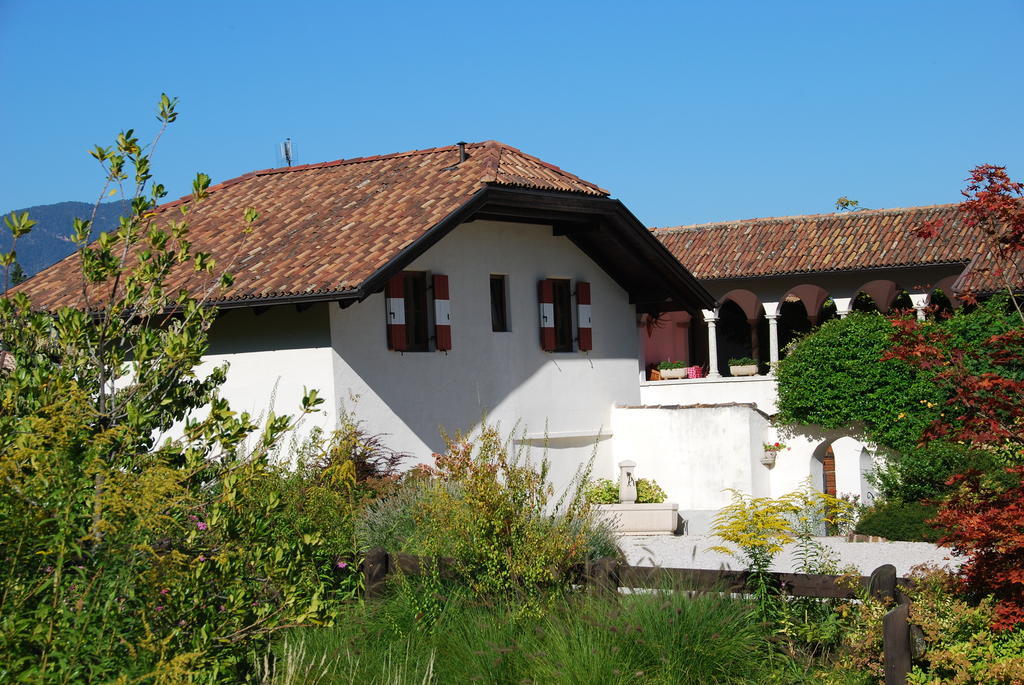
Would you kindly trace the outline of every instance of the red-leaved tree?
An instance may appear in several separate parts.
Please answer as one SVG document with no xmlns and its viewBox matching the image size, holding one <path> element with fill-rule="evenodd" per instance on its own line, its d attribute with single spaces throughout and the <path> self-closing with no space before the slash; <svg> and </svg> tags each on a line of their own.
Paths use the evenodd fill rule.
<svg viewBox="0 0 1024 685">
<path fill-rule="evenodd" d="M 984 265 L 975 264 L 960 296 L 970 302 L 985 291 L 1006 290 L 1021 320 L 1021 327 L 989 337 L 982 345 L 969 349 L 958 348 L 949 335 L 936 331 L 935 327 L 905 318 L 894 319 L 893 345 L 885 358 L 896 358 L 928 371 L 947 393 L 945 412 L 925 431 L 924 441 L 942 438 L 1000 451 L 1019 463 L 1024 460 L 1024 349 L 1024 314 L 1016 297 L 1024 288 L 1020 264 L 1024 256 L 1024 184 L 1011 180 L 1003 166 L 982 165 L 972 169 L 960 208 L 962 226 L 985 239 Z M 977 472 L 955 475 L 949 482 L 951 493 L 941 508 L 936 522 L 948 532 L 939 542 L 968 557 L 959 574 L 968 592 L 976 596 L 994 595 L 997 605 L 996 629 L 1010 629 L 1024 624 L 1024 466 L 1015 465 L 1006 469 L 1005 477 L 993 478 Z M 917 231 L 919 236 L 934 239 L 944 228 L 941 222 L 930 222 Z"/>
</svg>

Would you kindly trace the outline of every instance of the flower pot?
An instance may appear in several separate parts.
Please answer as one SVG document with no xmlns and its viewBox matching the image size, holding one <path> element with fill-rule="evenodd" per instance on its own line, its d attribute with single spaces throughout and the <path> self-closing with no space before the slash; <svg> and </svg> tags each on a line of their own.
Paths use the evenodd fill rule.
<svg viewBox="0 0 1024 685">
<path fill-rule="evenodd" d="M 675 368 L 673 369 L 660 369 L 659 373 L 662 380 L 678 379 L 687 378 L 687 368 Z"/>
<path fill-rule="evenodd" d="M 760 460 L 763 465 L 769 468 L 773 467 L 775 465 L 777 457 L 777 451 L 767 451 L 767 450 L 762 453 Z"/>
<path fill-rule="evenodd" d="M 758 374 L 758 365 L 743 365 L 741 366 L 729 366 L 730 372 L 732 376 L 753 376 Z"/>
</svg>

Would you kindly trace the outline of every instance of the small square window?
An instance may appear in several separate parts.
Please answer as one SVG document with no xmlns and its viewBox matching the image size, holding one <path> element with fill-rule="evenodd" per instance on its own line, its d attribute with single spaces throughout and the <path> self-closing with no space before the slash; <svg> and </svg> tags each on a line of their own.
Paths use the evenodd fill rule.
<svg viewBox="0 0 1024 685">
<path fill-rule="evenodd" d="M 497 332 L 506 332 L 510 330 L 509 325 L 508 309 L 507 286 L 507 277 L 504 275 L 496 275 L 492 274 L 490 277 L 490 295 L 492 326 L 492 331 Z"/>
</svg>

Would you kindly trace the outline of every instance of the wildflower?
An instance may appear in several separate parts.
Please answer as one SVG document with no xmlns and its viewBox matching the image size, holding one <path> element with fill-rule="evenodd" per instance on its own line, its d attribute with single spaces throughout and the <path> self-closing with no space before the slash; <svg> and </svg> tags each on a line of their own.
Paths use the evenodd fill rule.
<svg viewBox="0 0 1024 685">
<path fill-rule="evenodd" d="M 202 554 L 201 554 L 197 557 L 197 561 L 202 562 L 204 562 L 208 560 L 209 559 Z"/>
<path fill-rule="evenodd" d="M 169 593 L 169 589 L 168 588 L 164 588 L 159 591 L 159 594 L 163 595 L 167 595 Z"/>
<path fill-rule="evenodd" d="M 164 608 L 164 606 L 162 605 L 158 605 L 155 607 L 155 611 L 158 612 L 162 611 Z"/>
<path fill-rule="evenodd" d="M 343 569 L 347 568 L 348 564 L 344 561 L 338 561 L 336 565 L 337 568 L 342 569 Z"/>
<path fill-rule="evenodd" d="M 202 521 L 197 521 L 196 524 L 196 528 L 200 531 L 206 531 L 208 528 L 208 524 Z"/>
</svg>

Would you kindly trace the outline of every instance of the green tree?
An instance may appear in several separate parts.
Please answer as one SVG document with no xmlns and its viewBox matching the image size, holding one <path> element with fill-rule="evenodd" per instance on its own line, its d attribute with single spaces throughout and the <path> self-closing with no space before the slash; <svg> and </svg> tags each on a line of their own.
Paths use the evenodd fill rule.
<svg viewBox="0 0 1024 685">
<path fill-rule="evenodd" d="M 0 644 L 0 680 L 24 682 L 105 682 L 120 677 L 168 682 L 240 680 L 273 631 L 285 626 L 330 621 L 333 606 L 355 589 L 351 560 L 337 563 L 339 548 L 326 542 L 312 508 L 342 512 L 353 481 L 352 468 L 302 471 L 309 476 L 300 484 L 273 464 L 269 455 L 294 419 L 270 413 L 261 424 L 252 416 L 233 412 L 218 392 L 227 368 L 197 372 L 216 312 L 203 298 L 232 282 L 209 254 L 194 250 L 188 238 L 188 213 L 205 199 L 210 178 L 197 174 L 191 201 L 174 210 L 157 208 L 166 190 L 151 180 L 151 160 L 161 134 L 176 118 L 175 100 L 163 95 L 158 106 L 159 132 L 145 148 L 131 130 L 120 133 L 114 145 L 91 150 L 104 172 L 104 196 L 116 188 L 132 210 L 115 229 L 88 245 L 90 222 L 76 219 L 73 232 L 82 279 L 80 306 L 41 312 L 22 291 L 6 292 L 0 300 L 0 347 L 14 357 L 13 369 L 0 370 Z M 186 271 L 203 286 L 190 292 L 168 288 L 169 276 Z M 249 207 L 237 220 L 240 239 L 252 233 L 259 215 Z M 16 241 L 33 227 L 26 214 L 5 221 Z M 321 401 L 313 390 L 301 399 L 301 412 L 311 412 Z M 8 273 L 15 257 L 13 251 L 0 257 Z"/>
</svg>

